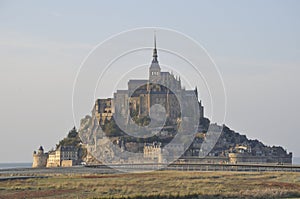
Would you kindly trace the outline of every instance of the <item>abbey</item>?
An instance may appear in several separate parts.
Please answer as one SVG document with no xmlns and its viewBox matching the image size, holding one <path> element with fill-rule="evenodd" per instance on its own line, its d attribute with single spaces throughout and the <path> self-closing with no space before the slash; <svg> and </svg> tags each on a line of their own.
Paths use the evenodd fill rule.
<svg viewBox="0 0 300 199">
<path fill-rule="evenodd" d="M 100 124 L 104 124 L 106 120 L 111 120 L 112 117 L 122 117 L 125 123 L 131 122 L 130 118 L 145 118 L 149 117 L 151 107 L 156 104 L 160 105 L 164 108 L 168 124 L 175 124 L 180 119 L 183 107 L 186 113 L 191 115 L 185 115 L 192 117 L 196 110 L 198 111 L 199 117 L 204 118 L 204 109 L 201 103 L 198 99 L 198 92 L 196 87 L 194 90 L 186 90 L 182 87 L 180 77 L 176 77 L 169 72 L 162 72 L 158 59 L 158 54 L 156 46 L 156 38 L 154 38 L 153 58 L 149 68 L 149 78 L 142 80 L 128 80 L 128 90 L 117 90 L 114 94 L 113 98 L 103 99 L 99 99 L 96 101 L 95 108 L 96 116 Z M 190 103 L 193 101 L 198 103 Z"/>
<path fill-rule="evenodd" d="M 152 62 L 150 63 L 148 79 L 134 79 L 128 81 L 128 88 L 124 90 L 118 90 L 114 93 L 112 98 L 102 99 L 97 99 L 92 110 L 92 116 L 87 115 L 81 122 L 77 136 L 80 136 L 80 144 L 76 138 L 74 145 L 59 146 L 56 150 L 45 154 L 42 147 L 33 154 L 33 167 L 44 167 L 73 166 L 83 161 L 89 164 L 99 164 L 107 161 L 111 163 L 166 163 L 175 160 L 182 162 L 211 163 L 215 164 L 224 163 L 258 163 L 262 164 L 269 163 L 292 164 L 292 154 L 279 146 L 267 146 L 257 140 L 251 140 L 224 125 L 212 124 L 209 119 L 204 117 L 204 109 L 198 97 L 198 89 L 186 90 L 181 84 L 181 79 L 168 72 L 161 71 L 156 44 L 156 39 L 154 39 L 154 45 Z M 68 139 L 74 139 L 74 133 L 68 133 Z M 126 156 L 127 152 L 136 153 L 131 157 Z M 215 133 L 220 133 L 220 137 L 214 140 Z M 164 117 L 163 123 L 152 123 L 158 121 Z M 190 139 L 190 143 L 183 142 Z M 178 141 L 172 143 L 172 139 Z M 212 143 L 213 147 L 209 148 Z"/>
</svg>

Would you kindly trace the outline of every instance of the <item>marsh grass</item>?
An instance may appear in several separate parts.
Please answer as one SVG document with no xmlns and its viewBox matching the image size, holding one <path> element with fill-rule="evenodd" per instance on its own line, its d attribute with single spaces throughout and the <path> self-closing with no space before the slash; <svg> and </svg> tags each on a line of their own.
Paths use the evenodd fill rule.
<svg viewBox="0 0 300 199">
<path fill-rule="evenodd" d="M 200 172 L 172 171 L 155 171 L 157 172 L 143 173 L 111 174 L 69 175 L 49 175 L 49 178 L 43 178 L 23 180 L 15 180 L 0 182 L 0 198 L 13 198 L 17 197 L 21 198 L 25 195 L 31 194 L 31 199 L 36 196 L 43 197 L 50 197 L 57 198 L 59 193 L 59 198 L 63 193 L 63 198 L 74 198 L 75 196 L 79 198 L 176 198 L 222 198 L 226 197 L 237 198 L 267 198 L 290 197 L 300 197 L 300 173 L 276 172 L 267 173 L 263 172 Z"/>
</svg>

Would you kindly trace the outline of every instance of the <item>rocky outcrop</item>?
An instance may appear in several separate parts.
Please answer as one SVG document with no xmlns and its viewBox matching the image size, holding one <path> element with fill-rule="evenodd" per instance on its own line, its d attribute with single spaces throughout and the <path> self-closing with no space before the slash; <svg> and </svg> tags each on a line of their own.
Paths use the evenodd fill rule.
<svg viewBox="0 0 300 199">
<path fill-rule="evenodd" d="M 229 157 L 229 155 L 236 158 L 237 161 L 246 160 L 258 160 L 261 162 L 280 162 L 291 163 L 293 154 L 289 153 L 280 146 L 267 146 L 257 140 L 248 139 L 246 136 L 236 132 L 224 125 L 220 126 L 216 124 L 210 124 L 208 129 L 197 135 L 191 145 L 185 153 L 184 156 L 205 157 L 209 156 L 212 157 Z M 134 142 L 130 141 L 125 142 L 126 138 L 121 136 L 115 137 L 109 137 L 105 135 L 93 110 L 92 112 L 92 116 L 87 116 L 81 120 L 81 124 L 79 130 L 80 137 L 88 152 L 86 162 L 106 162 L 111 163 L 120 161 L 122 151 L 127 151 L 137 153 L 142 152 L 144 143 L 139 143 L 138 140 Z M 240 151 L 239 147 L 246 148 L 244 151 Z M 162 143 L 163 146 L 169 143 Z M 237 153 L 244 153 L 242 155 Z"/>
</svg>

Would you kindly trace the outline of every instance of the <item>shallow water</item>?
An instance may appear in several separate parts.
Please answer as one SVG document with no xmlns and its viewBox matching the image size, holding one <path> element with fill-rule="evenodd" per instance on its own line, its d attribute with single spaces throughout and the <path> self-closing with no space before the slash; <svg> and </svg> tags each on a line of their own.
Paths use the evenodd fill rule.
<svg viewBox="0 0 300 199">
<path fill-rule="evenodd" d="M 32 163 L 0 163 L 0 170 L 4 169 L 8 169 L 23 168 L 30 168 L 32 167 Z"/>
</svg>

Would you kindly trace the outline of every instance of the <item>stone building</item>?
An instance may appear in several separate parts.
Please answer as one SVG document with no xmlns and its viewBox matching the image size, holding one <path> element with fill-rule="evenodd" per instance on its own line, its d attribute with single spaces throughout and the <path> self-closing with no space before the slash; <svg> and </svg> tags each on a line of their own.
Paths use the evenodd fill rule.
<svg viewBox="0 0 300 199">
<path fill-rule="evenodd" d="M 104 124 L 106 120 L 111 120 L 114 111 L 113 100 L 110 98 L 106 99 L 97 99 L 95 105 L 95 112 L 98 113 L 96 116 L 98 120 L 99 122 L 100 120 L 100 124 Z"/>
<path fill-rule="evenodd" d="M 162 72 L 159 64 L 156 46 L 156 39 L 153 51 L 153 58 L 149 70 L 149 79 L 139 80 L 128 80 L 128 90 L 118 90 L 114 93 L 113 98 L 103 99 L 98 99 L 95 104 L 96 116 L 100 123 L 100 124 L 104 124 L 105 120 L 110 120 L 113 116 L 126 125 L 131 121 L 130 118 L 138 118 L 149 117 L 151 107 L 156 104 L 161 105 L 165 110 L 167 122 L 170 124 L 175 124 L 182 115 L 182 111 L 183 109 L 187 117 L 192 117 L 196 110 L 202 119 L 204 116 L 204 109 L 201 103 L 198 99 L 198 91 L 196 87 L 194 90 L 187 90 L 181 86 L 181 82 L 180 77 L 175 77 L 172 73 L 166 72 Z"/>
<path fill-rule="evenodd" d="M 57 152 L 58 151 L 53 151 L 49 152 L 49 154 L 48 159 L 46 167 L 59 167 L 60 165 L 60 158 Z"/>
<path fill-rule="evenodd" d="M 64 166 L 65 167 L 72 166 L 78 163 L 78 150 L 76 147 L 72 146 L 60 146 L 57 150 L 50 152 L 49 155 L 46 167 L 60 167 Z"/>
<path fill-rule="evenodd" d="M 33 163 L 32 167 L 34 168 L 53 167 L 66 167 L 73 166 L 79 163 L 78 155 L 78 151 L 77 147 L 71 146 L 61 146 L 57 149 L 55 151 L 51 151 L 48 153 L 44 153 L 44 149 L 41 145 L 38 151 L 34 151 L 33 156 Z"/>
<path fill-rule="evenodd" d="M 160 163 L 162 162 L 162 154 L 161 143 L 160 143 L 155 142 L 151 144 L 145 143 L 143 151 L 144 158 L 147 160 L 148 159 L 152 161 L 154 161 Z"/>
</svg>

